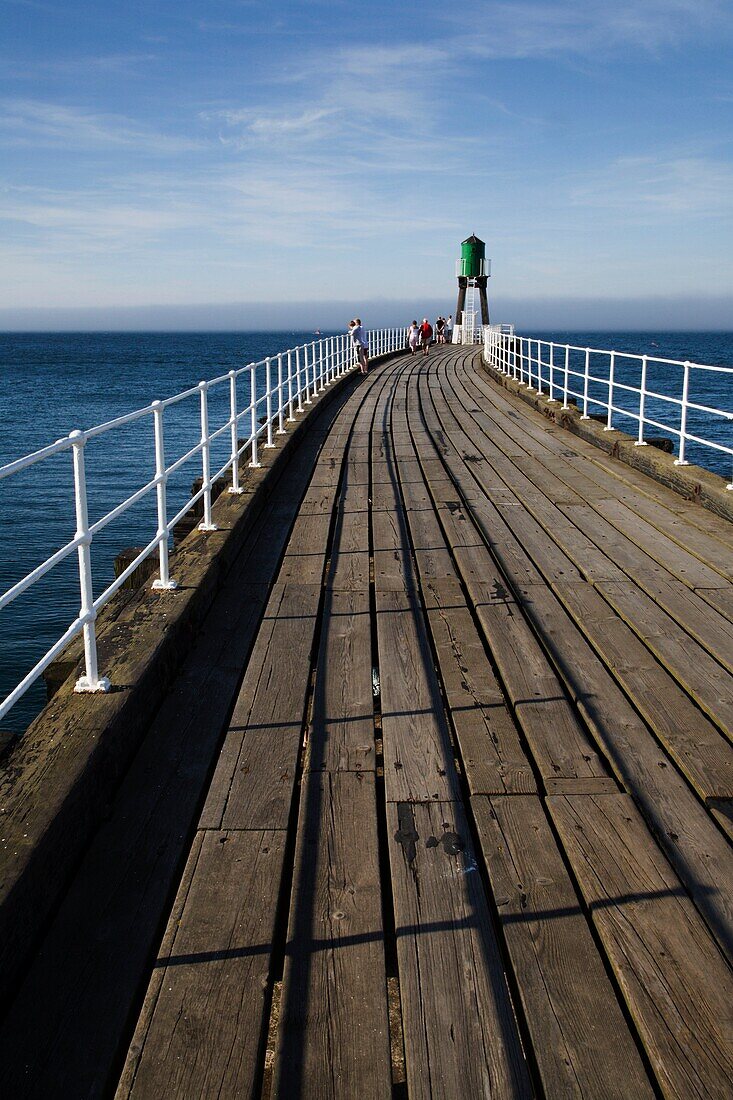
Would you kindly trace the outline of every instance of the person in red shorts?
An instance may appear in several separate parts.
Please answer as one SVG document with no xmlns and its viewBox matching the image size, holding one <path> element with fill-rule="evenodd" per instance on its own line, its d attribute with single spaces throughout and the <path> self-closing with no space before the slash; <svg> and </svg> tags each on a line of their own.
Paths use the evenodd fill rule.
<svg viewBox="0 0 733 1100">
<path fill-rule="evenodd" d="M 424 356 L 428 355 L 430 343 L 433 335 L 433 330 L 427 318 L 424 318 L 420 328 L 420 337 Z"/>
</svg>

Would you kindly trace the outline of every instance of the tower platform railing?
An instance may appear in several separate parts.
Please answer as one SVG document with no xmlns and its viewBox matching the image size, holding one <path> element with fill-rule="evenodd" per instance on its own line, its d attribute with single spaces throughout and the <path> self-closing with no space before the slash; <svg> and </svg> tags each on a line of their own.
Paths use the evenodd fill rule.
<svg viewBox="0 0 733 1100">
<path fill-rule="evenodd" d="M 651 430 L 670 434 L 676 442 L 675 465 L 688 466 L 690 459 L 717 472 L 732 471 L 726 488 L 733 492 L 733 367 L 674 360 L 657 356 L 562 344 L 537 338 L 515 335 L 511 326 L 493 325 L 484 328 L 484 360 L 489 366 L 566 411 L 571 402 L 581 410 L 581 420 L 604 419 L 607 433 L 631 427 L 636 447 L 647 446 Z M 720 403 L 720 393 L 726 395 L 725 405 Z"/>
<path fill-rule="evenodd" d="M 356 350 L 344 333 L 300 345 L 201 382 L 177 394 L 83 431 L 77 430 L 43 448 L 0 467 L 0 489 L 3 482 L 64 453 L 71 458 L 68 483 L 69 505 L 73 501 L 76 520 L 75 535 L 0 595 L 0 612 L 6 609 L 72 555 L 77 555 L 80 602 L 79 614 L 65 626 L 58 638 L 0 703 L 0 722 L 76 635 L 84 634 L 84 673 L 76 683 L 75 691 L 92 693 L 110 691 L 110 682 L 99 667 L 95 623 L 100 611 L 149 556 L 158 554 L 158 574 L 151 587 L 166 592 L 178 587 L 170 567 L 170 543 L 175 526 L 193 509 L 203 510 L 199 531 L 216 531 L 212 510 L 214 483 L 223 478 L 229 479 L 228 493 L 241 494 L 239 462 L 248 455 L 250 468 L 260 466 L 260 449 L 274 447 L 274 436 L 286 434 L 285 423 L 295 421 L 321 392 L 357 365 Z M 149 424 L 149 454 L 153 476 L 94 522 L 89 519 L 89 483 L 84 454 L 90 441 L 105 436 L 114 447 L 115 433 L 138 420 Z M 91 554 L 94 539 L 111 523 L 152 493 L 157 505 L 157 525 L 146 544 L 117 577 L 97 594 Z M 190 419 L 190 447 L 171 462 L 166 452 L 166 424 L 172 410 L 189 402 L 199 409 Z M 166 490 L 170 477 L 193 460 L 199 465 L 200 487 L 177 509 L 170 507 Z M 369 355 L 378 356 L 402 350 L 406 345 L 405 328 L 383 328 L 369 331 Z M 226 462 L 212 470 L 212 447 L 218 439 L 228 444 Z M 211 424 L 212 394 L 229 413 L 221 423 Z M 19 526 L 18 535 L 26 548 L 35 533 Z M 3 516 L 4 524 L 13 525 L 13 516 Z M 37 532 L 45 522 L 40 510 Z M 239 437 L 243 425 L 248 430 L 245 438 Z"/>
</svg>

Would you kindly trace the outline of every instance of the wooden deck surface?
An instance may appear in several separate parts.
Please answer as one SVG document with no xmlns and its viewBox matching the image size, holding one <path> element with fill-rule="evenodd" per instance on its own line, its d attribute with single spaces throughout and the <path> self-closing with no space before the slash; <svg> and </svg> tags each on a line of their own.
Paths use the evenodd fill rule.
<svg viewBox="0 0 733 1100">
<path fill-rule="evenodd" d="M 730 1098 L 733 1088 L 733 610 L 732 526 L 549 423 L 488 379 L 474 350 L 453 347 L 387 361 L 318 419 L 286 473 L 214 609 L 181 679 L 126 779 L 120 805 L 93 844 L 21 990 L 0 1040 L 8 1096 L 222 1097 L 471 1099 L 481 1097 Z"/>
</svg>

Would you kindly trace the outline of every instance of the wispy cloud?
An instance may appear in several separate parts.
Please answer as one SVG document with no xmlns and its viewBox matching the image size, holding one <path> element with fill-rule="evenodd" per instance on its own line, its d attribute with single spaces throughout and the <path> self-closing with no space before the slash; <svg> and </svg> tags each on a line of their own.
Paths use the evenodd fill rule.
<svg viewBox="0 0 733 1100">
<path fill-rule="evenodd" d="M 689 156 L 641 156 L 619 158 L 601 169 L 587 173 L 570 187 L 570 200 L 577 205 L 620 212 L 628 222 L 635 223 L 653 218 L 690 217 L 714 219 L 733 215 L 733 164 L 708 158 Z"/>
<path fill-rule="evenodd" d="M 129 75 L 137 74 L 142 68 L 158 61 L 158 55 L 150 53 L 130 52 L 54 58 L 36 58 L 31 62 L 25 61 L 21 62 L 6 58 L 3 63 L 3 72 L 5 79 L 20 80 L 37 80 L 41 77 L 70 77 L 99 76 L 106 73 Z"/>
<path fill-rule="evenodd" d="M 463 48 L 476 55 L 510 59 L 553 56 L 558 54 L 590 55 L 600 64 L 620 50 L 630 49 L 639 54 L 682 45 L 693 35 L 730 32 L 733 20 L 730 6 L 721 0 L 613 0 L 587 0 L 582 4 L 561 0 L 551 4 L 537 2 L 483 3 L 473 9 L 467 18 L 473 32 L 464 38 Z"/>
<path fill-rule="evenodd" d="M 202 148 L 202 141 L 162 133 L 146 128 L 123 116 L 97 113 L 53 103 L 34 100 L 6 99 L 0 103 L 0 145 L 58 145 L 79 149 L 116 147 L 161 154 L 176 154 Z"/>
<path fill-rule="evenodd" d="M 302 140 L 324 137 L 328 129 L 325 124 L 337 113 L 336 108 L 312 106 L 298 111 L 249 108 L 232 108 L 211 112 L 203 112 L 200 117 L 205 121 L 219 123 L 221 127 L 219 133 L 220 140 L 225 143 L 245 144 L 248 139 L 270 140 L 285 137 L 297 137 Z"/>
</svg>

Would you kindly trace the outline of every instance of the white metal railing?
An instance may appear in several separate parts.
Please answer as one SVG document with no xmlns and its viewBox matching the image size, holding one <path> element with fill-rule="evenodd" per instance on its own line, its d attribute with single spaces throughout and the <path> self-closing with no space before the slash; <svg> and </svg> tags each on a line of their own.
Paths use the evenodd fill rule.
<svg viewBox="0 0 733 1100">
<path fill-rule="evenodd" d="M 204 382 L 166 399 L 84 431 L 77 431 L 41 449 L 0 467 L 0 482 L 64 452 L 71 454 L 76 521 L 75 536 L 0 596 L 1 611 L 68 557 L 77 553 L 80 595 L 80 613 L 0 704 L 0 721 L 76 635 L 83 633 L 85 671 L 74 689 L 79 692 L 101 692 L 110 690 L 110 680 L 99 673 L 95 622 L 99 612 L 148 555 L 159 553 L 159 575 L 151 587 L 160 590 L 174 590 L 178 585 L 170 573 L 169 544 L 174 526 L 202 500 L 203 504 L 202 531 L 216 531 L 212 516 L 212 485 L 226 475 L 231 477 L 230 493 L 240 494 L 239 461 L 249 451 L 249 467 L 259 467 L 259 446 L 274 447 L 273 434 L 285 434 L 285 420 L 292 423 L 317 394 L 356 365 L 355 351 L 348 335 L 335 335 L 295 347 Z M 94 523 L 89 523 L 85 450 L 88 441 L 147 417 L 153 423 L 150 444 L 155 476 Z M 157 528 L 143 549 L 95 600 L 94 595 L 91 549 L 94 538 L 105 527 L 150 493 L 157 494 Z M 170 408 L 188 400 L 198 401 L 197 438 L 183 455 L 167 465 L 165 454 L 165 415 Z M 174 515 L 170 515 L 165 488 L 171 475 L 196 456 L 200 456 L 201 486 Z M 406 329 L 375 329 L 369 332 L 369 356 L 374 357 L 402 350 L 406 345 Z M 229 388 L 229 416 L 224 422 L 212 430 L 209 423 L 210 392 L 222 387 Z M 230 433 L 227 461 L 213 473 L 211 467 L 212 443 Z M 248 425 L 249 435 L 243 441 L 238 437 L 241 423 Z M 258 395 L 258 370 L 263 387 Z M 242 386 L 245 392 L 243 408 L 240 400 Z"/>
<path fill-rule="evenodd" d="M 475 315 L 473 320 L 466 323 L 458 323 L 454 326 L 453 333 L 452 342 L 456 344 L 480 344 L 484 342 L 484 336 L 485 326 L 479 324 L 475 324 Z M 465 318 L 466 314 L 464 311 L 463 315 Z"/>
<path fill-rule="evenodd" d="M 649 428 L 668 432 L 677 438 L 676 465 L 687 465 L 690 443 L 710 461 L 710 452 L 733 459 L 733 433 L 727 432 L 724 440 L 722 429 L 733 423 L 733 367 L 707 365 L 646 355 L 561 344 L 532 337 L 515 336 L 512 326 L 493 325 L 484 330 L 484 359 L 487 364 L 554 403 L 562 401 L 561 409 L 568 409 L 571 397 L 579 404 L 582 420 L 591 419 L 590 407 L 602 409 L 606 420 L 604 431 L 616 431 L 619 420 L 635 421 L 635 446 L 645 446 Z M 727 408 L 692 399 L 691 394 L 704 389 L 715 380 L 716 396 L 725 390 Z M 698 433 L 704 428 L 715 435 L 720 434 L 720 439 L 707 438 Z M 659 371 L 663 372 L 651 389 L 649 375 Z M 698 431 L 691 430 L 692 420 L 702 425 Z M 733 491 L 733 475 L 726 489 Z M 662 419 L 667 410 L 673 414 Z M 659 392 L 662 385 L 668 392 Z M 638 385 L 632 381 L 638 375 Z"/>
</svg>

